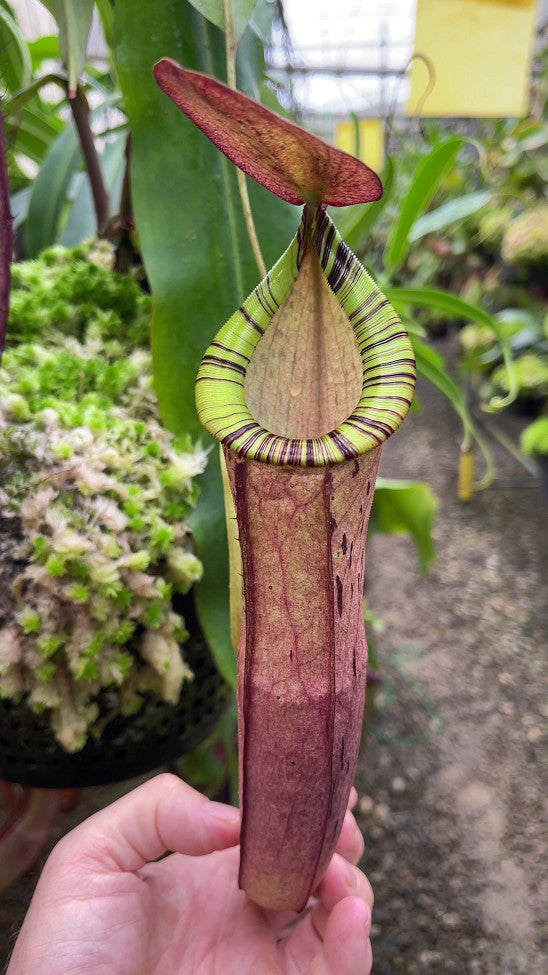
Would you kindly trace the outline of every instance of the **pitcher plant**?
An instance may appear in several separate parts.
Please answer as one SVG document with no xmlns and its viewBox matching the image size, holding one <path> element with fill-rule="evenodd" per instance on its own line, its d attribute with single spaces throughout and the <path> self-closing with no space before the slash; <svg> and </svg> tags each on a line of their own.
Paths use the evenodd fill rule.
<svg viewBox="0 0 548 975">
<path fill-rule="evenodd" d="M 157 83 L 179 108 L 241 169 L 284 200 L 304 206 L 300 228 L 287 250 L 216 336 L 204 354 L 196 382 L 196 407 L 203 426 L 221 442 L 225 465 L 231 570 L 232 632 L 238 659 L 238 726 L 242 822 L 240 884 L 252 900 L 264 908 L 300 911 L 322 876 L 337 844 L 356 767 L 365 694 L 367 655 L 363 616 L 366 532 L 382 444 L 396 430 L 410 407 L 416 370 L 410 342 L 394 310 L 339 235 L 325 208 L 372 201 L 382 196 L 382 185 L 375 173 L 358 160 L 334 148 L 216 80 L 163 59 L 154 68 Z"/>
</svg>

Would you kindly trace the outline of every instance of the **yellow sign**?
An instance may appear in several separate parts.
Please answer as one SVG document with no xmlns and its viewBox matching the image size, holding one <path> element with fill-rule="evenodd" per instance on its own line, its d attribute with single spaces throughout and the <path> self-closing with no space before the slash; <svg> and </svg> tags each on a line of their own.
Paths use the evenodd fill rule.
<svg viewBox="0 0 548 975">
<path fill-rule="evenodd" d="M 523 117 L 528 111 L 530 73 L 535 23 L 535 0 L 418 0 L 414 51 L 417 56 L 411 65 L 411 91 L 407 114 L 440 117 Z"/>
<path fill-rule="evenodd" d="M 381 120 L 370 118 L 357 120 L 357 123 L 351 121 L 338 123 L 335 128 L 335 145 L 340 149 L 358 158 L 378 173 L 382 169 L 384 162 L 384 127 Z"/>
</svg>

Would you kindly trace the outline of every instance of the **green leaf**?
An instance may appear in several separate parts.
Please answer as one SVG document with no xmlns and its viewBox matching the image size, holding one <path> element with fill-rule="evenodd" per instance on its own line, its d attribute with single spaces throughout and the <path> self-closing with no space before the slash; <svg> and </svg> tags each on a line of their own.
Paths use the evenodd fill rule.
<svg viewBox="0 0 548 975">
<path fill-rule="evenodd" d="M 6 101 L 3 106 L 3 111 L 7 118 L 17 114 L 39 91 L 43 87 L 51 83 L 55 83 L 61 87 L 66 91 L 66 80 L 62 75 L 54 73 L 49 73 L 38 78 L 21 90 L 17 91 L 14 96 Z"/>
<path fill-rule="evenodd" d="M 465 301 L 450 293 L 438 289 L 422 288 L 385 287 L 384 291 L 389 300 L 398 307 L 402 305 L 409 305 L 421 307 L 429 307 L 445 313 L 450 317 L 464 320 L 468 320 L 492 326 L 494 321 L 491 315 L 478 306 Z"/>
<path fill-rule="evenodd" d="M 432 536 L 432 530 L 437 507 L 437 500 L 430 487 L 425 483 L 395 480 L 378 477 L 370 519 L 370 531 L 393 533 L 409 533 L 415 545 L 422 573 L 427 572 L 435 558 L 435 551 Z"/>
<path fill-rule="evenodd" d="M 258 0 L 230 0 L 232 8 L 232 12 L 234 29 L 234 39 L 237 44 L 244 31 Z M 222 30 L 224 29 L 224 5 L 223 0 L 189 0 L 193 7 L 205 18 L 211 23 Z"/>
<path fill-rule="evenodd" d="M 223 77 L 224 37 L 183 0 L 174 0 L 167 10 L 163 0 L 152 0 L 138 7 L 132 0 L 118 0 L 115 10 L 114 55 L 132 134 L 132 195 L 141 248 L 154 299 L 153 350 L 155 382 L 163 421 L 172 431 L 189 433 L 196 439 L 204 436 L 194 406 L 194 380 L 203 352 L 219 328 L 257 283 L 257 274 L 242 217 L 234 168 L 158 89 L 152 77 L 152 66 L 161 56 L 171 56 L 191 68 Z M 222 674 L 235 676 L 234 656 L 229 633 L 227 544 L 220 474 L 216 457 L 212 454 L 205 474 L 200 478 L 201 497 L 192 519 L 199 555 L 204 565 L 204 580 L 193 589 L 201 626 Z M 301 212 L 280 203 L 259 186 L 249 184 L 251 202 L 267 265 L 273 263 L 293 236 Z"/>
<path fill-rule="evenodd" d="M 28 43 L 28 47 L 32 62 L 33 71 L 39 68 L 44 60 L 61 60 L 61 52 L 59 42 L 59 37 L 56 35 L 46 35 Z"/>
<path fill-rule="evenodd" d="M 451 317 L 467 321 L 473 321 L 490 327 L 497 337 L 508 376 L 508 394 L 504 396 L 495 396 L 485 409 L 492 411 L 498 411 L 514 401 L 519 393 L 519 383 L 508 337 L 499 321 L 478 306 L 467 302 L 449 293 L 440 290 L 424 288 L 414 288 L 391 287 L 383 289 L 387 297 L 396 308 L 406 305 L 435 308 Z"/>
<path fill-rule="evenodd" d="M 532 456 L 537 455 L 548 456 L 548 417 L 544 416 L 538 418 L 523 430 L 520 436 L 520 443 L 522 451 L 527 455 Z"/>
<path fill-rule="evenodd" d="M 35 257 L 44 248 L 57 240 L 59 225 L 70 181 L 81 160 L 80 146 L 74 129 L 71 124 L 60 134 L 47 151 L 41 168 L 33 183 L 29 203 L 25 232 L 25 249 L 27 257 Z"/>
<path fill-rule="evenodd" d="M 347 208 L 338 212 L 333 218 L 341 235 L 351 250 L 358 251 L 363 245 L 391 196 L 394 176 L 394 165 L 392 159 L 387 157 L 381 176 L 383 187 L 383 195 L 378 201 L 371 203 Z"/>
<path fill-rule="evenodd" d="M 486 472 L 483 479 L 476 486 L 476 490 L 486 486 L 491 482 L 494 471 L 494 461 L 492 453 L 480 434 L 468 410 L 463 396 L 458 387 L 448 374 L 443 358 L 430 347 L 411 334 L 410 336 L 416 360 L 417 373 L 428 381 L 444 395 L 449 401 L 462 421 L 464 432 L 464 439 L 460 450 L 470 450 L 473 442 L 477 443 L 483 457 L 486 467 Z"/>
<path fill-rule="evenodd" d="M 74 94 L 85 63 L 87 44 L 94 7 L 94 0 L 46 0 L 40 0 L 54 16 L 59 29 L 59 42 L 64 64 L 67 68 L 70 95 Z"/>
<path fill-rule="evenodd" d="M 34 101 L 25 105 L 20 114 L 15 129 L 15 140 L 13 144 L 14 152 L 25 156 L 37 163 L 41 163 L 49 147 L 64 128 L 63 124 L 60 119 L 45 110 L 41 103 Z"/>
<path fill-rule="evenodd" d="M 392 272 L 404 261 L 409 247 L 409 233 L 418 216 L 424 211 L 432 199 L 445 174 L 454 162 L 459 151 L 463 144 L 463 139 L 458 136 L 453 136 L 430 152 L 417 166 L 410 186 L 400 205 L 398 216 L 391 230 L 384 253 L 384 260 L 387 271 Z"/>
<path fill-rule="evenodd" d="M 413 242 L 430 233 L 438 233 L 454 222 L 463 220 L 475 213 L 492 200 L 492 191 L 476 191 L 462 196 L 448 202 L 418 218 L 413 225 L 409 233 L 409 241 Z"/>
<path fill-rule="evenodd" d="M 103 32 L 108 46 L 112 48 L 113 37 L 114 15 L 114 5 L 111 0 L 96 0 L 96 4 Z"/>
<path fill-rule="evenodd" d="M 200 493 L 199 502 L 188 519 L 196 545 L 197 551 L 204 567 L 203 579 L 193 589 L 195 605 L 203 630 L 219 671 L 230 686 L 236 687 L 236 658 L 230 637 L 230 625 L 228 595 L 229 589 L 229 571 L 224 497 L 219 487 L 221 480 L 218 449 L 215 445 L 209 455 L 206 473 L 199 478 Z"/>
<path fill-rule="evenodd" d="M 28 46 L 14 18 L 6 7 L 0 5 L 0 44 L 1 60 L 2 96 L 6 90 L 13 92 L 26 86 L 30 81 L 32 73 L 32 63 Z"/>
<path fill-rule="evenodd" d="M 466 430 L 471 434 L 472 428 L 472 422 L 470 418 L 462 395 L 458 387 L 448 374 L 443 358 L 429 346 L 412 335 L 411 340 L 415 356 L 418 374 L 425 378 L 447 398 L 461 419 Z"/>
</svg>

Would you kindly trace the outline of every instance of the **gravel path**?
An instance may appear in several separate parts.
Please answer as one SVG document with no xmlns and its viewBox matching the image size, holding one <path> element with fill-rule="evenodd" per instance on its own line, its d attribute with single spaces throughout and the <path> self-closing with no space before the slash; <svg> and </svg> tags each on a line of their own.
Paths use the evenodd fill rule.
<svg viewBox="0 0 548 975">
<path fill-rule="evenodd" d="M 430 388 L 419 388 L 422 410 L 409 418 L 384 451 L 382 474 L 427 480 L 440 500 L 436 531 L 437 561 L 427 578 L 418 578 L 413 550 L 407 538 L 378 536 L 371 540 L 368 565 L 368 596 L 371 608 L 383 617 L 387 629 L 375 639 L 384 683 L 377 700 L 376 719 L 365 746 L 357 783 L 361 796 L 360 824 L 366 837 L 365 865 L 376 891 L 374 939 L 375 972 L 384 975 L 394 972 L 472 975 L 539 975 L 548 969 L 547 942 L 542 940 L 548 891 L 545 878 L 546 830 L 542 798 L 547 778 L 540 754 L 548 700 L 546 674 L 547 595 L 546 514 L 532 488 L 495 487 L 475 495 L 471 504 L 461 505 L 456 496 L 459 425 L 444 399 Z M 497 450 L 498 480 L 506 484 L 528 480 L 521 466 L 506 453 Z M 520 420 L 504 419 L 504 427 L 515 436 Z"/>
</svg>

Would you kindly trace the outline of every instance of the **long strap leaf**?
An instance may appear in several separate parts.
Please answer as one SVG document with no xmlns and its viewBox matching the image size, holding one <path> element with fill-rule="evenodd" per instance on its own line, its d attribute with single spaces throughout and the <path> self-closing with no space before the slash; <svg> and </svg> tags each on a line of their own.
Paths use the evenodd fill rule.
<svg viewBox="0 0 548 975">
<path fill-rule="evenodd" d="M 384 255 L 385 267 L 389 273 L 394 271 L 405 259 L 409 245 L 409 234 L 414 223 L 433 197 L 443 177 L 455 160 L 463 142 L 462 137 L 454 136 L 438 146 L 423 159 L 418 164 L 410 186 L 399 208 L 399 212 L 388 239 Z"/>
<path fill-rule="evenodd" d="M 509 391 L 505 397 L 496 396 L 486 408 L 489 411 L 498 411 L 513 402 L 518 395 L 519 387 L 516 371 L 508 338 L 496 319 L 480 307 L 467 302 L 452 294 L 438 289 L 393 287 L 385 289 L 387 295 L 396 307 L 414 305 L 430 307 L 442 312 L 451 317 L 476 322 L 483 325 L 487 325 L 495 334 L 500 346 L 508 376 Z"/>
</svg>

